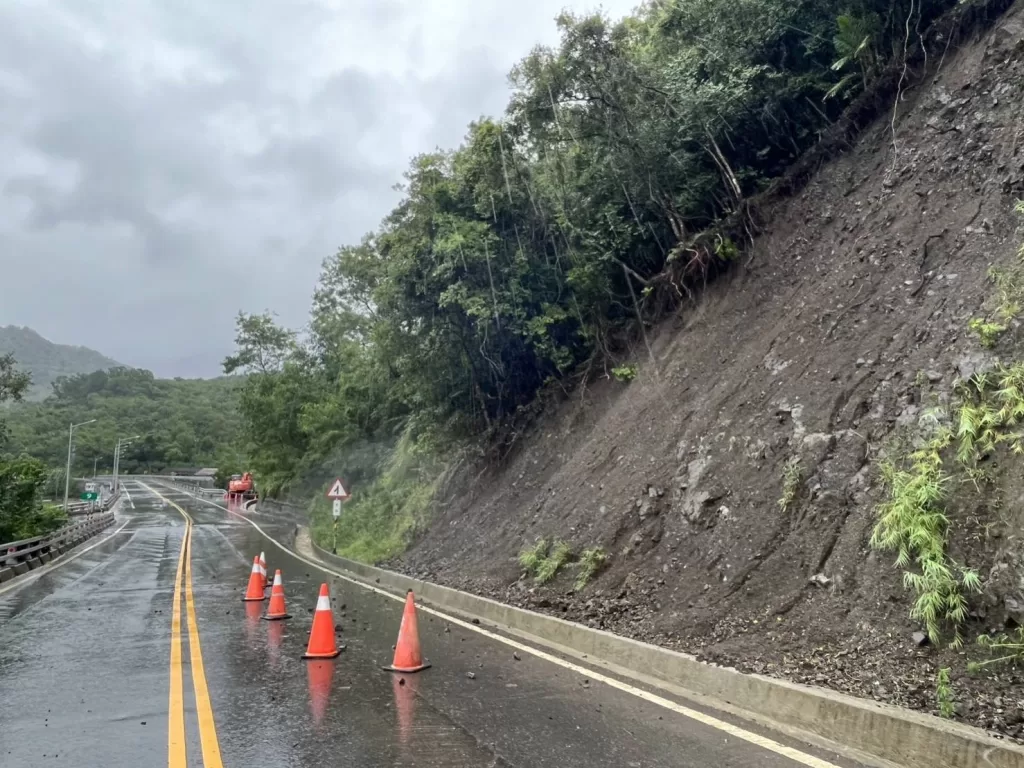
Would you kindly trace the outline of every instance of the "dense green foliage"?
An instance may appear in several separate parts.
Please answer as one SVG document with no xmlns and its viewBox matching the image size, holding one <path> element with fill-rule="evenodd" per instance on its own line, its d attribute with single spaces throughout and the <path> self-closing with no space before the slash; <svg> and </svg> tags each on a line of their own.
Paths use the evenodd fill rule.
<svg viewBox="0 0 1024 768">
<path fill-rule="evenodd" d="M 0 355 L 11 354 L 16 359 L 21 370 L 31 375 L 32 383 L 25 395 L 26 400 L 41 400 L 50 394 L 52 385 L 60 376 L 69 376 L 117 367 L 122 365 L 87 347 L 56 344 L 47 340 L 29 328 L 14 326 L 0 326 Z"/>
<path fill-rule="evenodd" d="M 897 552 L 896 566 L 904 570 L 904 585 L 916 594 L 910 617 L 923 622 L 933 643 L 941 642 L 945 629 L 951 630 L 951 645 L 958 647 L 964 642 L 961 629 L 968 617 L 968 596 L 983 591 L 979 573 L 954 561 L 948 552 L 949 520 L 946 507 L 957 485 L 954 481 L 959 474 L 978 488 L 989 479 L 981 463 L 1002 448 L 1015 456 L 1024 456 L 1024 362 L 1009 365 L 999 364 L 960 383 L 951 406 L 938 406 L 923 413 L 920 425 L 926 428 L 927 436 L 919 436 L 914 450 L 894 450 L 883 456 L 878 465 L 888 495 L 877 509 L 877 519 L 870 542 L 875 549 Z M 1020 246 L 1013 262 L 1006 268 L 990 268 L 989 275 L 998 293 L 986 301 L 1004 320 L 1016 317 L 1024 300 L 1024 245 Z M 1021 654 L 1021 645 L 1011 638 L 987 638 L 983 642 L 1007 654 L 1006 658 Z M 990 339 L 981 335 L 982 346 L 994 346 L 999 340 L 999 333 Z M 1016 203 L 1017 214 L 1024 214 L 1024 203 Z"/>
<path fill-rule="evenodd" d="M 15 456 L 7 453 L 8 443 L 6 425 L 0 420 L 0 542 L 8 542 L 43 534 L 58 527 L 65 519 L 62 510 L 42 504 L 42 492 L 49 475 L 46 466 L 40 461 L 24 456 Z M 12 401 L 20 401 L 31 384 L 31 377 L 19 369 L 10 353 L 0 356 L 0 405 Z"/>
<path fill-rule="evenodd" d="M 43 495 L 50 474 L 45 464 L 38 460 L 26 456 L 14 457 L 0 457 L 0 542 L 9 542 L 44 534 L 61 526 L 67 520 L 60 506 L 42 503 Z"/>
<path fill-rule="evenodd" d="M 242 398 L 244 444 L 265 487 L 273 492 L 326 480 L 339 469 L 369 482 L 401 433 L 427 454 L 479 435 L 509 439 L 508 424 L 547 384 L 628 356 L 630 340 L 665 307 L 682 301 L 741 251 L 736 241 L 711 233 L 716 222 L 736 213 L 816 142 L 847 104 L 918 40 L 918 31 L 957 0 L 679 0 L 649 3 L 617 24 L 598 16 L 560 16 L 561 45 L 533 50 L 510 74 L 514 92 L 503 119 L 474 122 L 461 148 L 416 156 L 405 178 L 404 198 L 374 233 L 326 260 L 314 299 L 309 334 L 301 344 L 268 316 L 240 316 L 237 354 L 226 360 L 226 369 L 252 373 Z"/>
<path fill-rule="evenodd" d="M 7 415 L 11 448 L 42 460 L 50 466 L 65 466 L 69 423 L 97 420 L 76 430 L 72 474 L 92 473 L 95 458 L 99 472 L 111 472 L 115 445 L 120 437 L 141 436 L 122 451 L 121 468 L 123 472 L 172 470 L 179 467 L 217 466 L 235 460 L 230 447 L 237 433 L 237 400 L 241 381 L 230 377 L 211 380 L 161 380 L 144 370 L 120 368 L 57 379 L 51 396 L 42 402 L 16 404 Z"/>
</svg>

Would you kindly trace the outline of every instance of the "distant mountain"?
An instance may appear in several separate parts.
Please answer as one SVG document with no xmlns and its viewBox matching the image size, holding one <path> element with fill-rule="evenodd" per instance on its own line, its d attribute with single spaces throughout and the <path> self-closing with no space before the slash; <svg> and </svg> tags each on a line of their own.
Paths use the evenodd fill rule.
<svg viewBox="0 0 1024 768">
<path fill-rule="evenodd" d="M 30 328 L 12 326 L 0 326 L 0 354 L 13 353 L 19 368 L 30 372 L 32 376 L 32 386 L 25 399 L 40 400 L 51 394 L 51 385 L 59 376 L 69 376 L 122 366 L 122 364 L 86 347 L 58 344 L 49 341 Z"/>
</svg>

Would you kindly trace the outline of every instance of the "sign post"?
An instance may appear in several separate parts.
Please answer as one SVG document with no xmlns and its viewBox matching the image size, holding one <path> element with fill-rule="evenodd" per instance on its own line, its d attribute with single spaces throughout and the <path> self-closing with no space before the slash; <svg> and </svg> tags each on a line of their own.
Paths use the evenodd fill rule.
<svg viewBox="0 0 1024 768">
<path fill-rule="evenodd" d="M 332 552 L 337 555 L 337 531 L 343 503 L 350 499 L 350 495 L 341 478 L 336 478 L 327 494 L 327 498 L 332 500 L 333 530 Z"/>
</svg>

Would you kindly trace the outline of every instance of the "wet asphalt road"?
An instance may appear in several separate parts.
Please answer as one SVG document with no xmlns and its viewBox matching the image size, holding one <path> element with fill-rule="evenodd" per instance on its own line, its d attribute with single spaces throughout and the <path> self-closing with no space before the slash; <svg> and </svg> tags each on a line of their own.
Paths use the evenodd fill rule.
<svg viewBox="0 0 1024 768">
<path fill-rule="evenodd" d="M 799 765 L 854 765 L 825 753 L 808 751 L 827 762 L 798 762 L 530 655 L 515 659 L 509 646 L 421 612 L 420 633 L 425 655 L 435 666 L 416 675 L 393 675 L 379 668 L 390 661 L 402 610 L 401 603 L 333 578 L 273 545 L 247 522 L 171 488 L 150 484 L 192 515 L 191 558 L 194 604 L 216 734 L 224 766 L 424 766 L 549 766 L 561 768 L 792 768 Z M 0 591 L 0 766 L 105 766 L 109 768 L 168 765 L 171 622 L 176 570 L 186 526 L 182 514 L 134 480 L 127 482 L 132 501 L 120 511 L 126 527 L 103 544 L 22 587 Z M 269 623 L 258 618 L 267 603 L 241 603 L 253 556 L 265 550 L 269 570 L 282 569 L 291 621 Z M 333 662 L 302 661 L 320 583 L 329 583 L 344 653 Z M 183 705 L 188 765 L 203 766 L 200 726 L 182 597 Z M 259 524 L 275 536 L 294 530 L 295 521 L 260 515 Z"/>
</svg>

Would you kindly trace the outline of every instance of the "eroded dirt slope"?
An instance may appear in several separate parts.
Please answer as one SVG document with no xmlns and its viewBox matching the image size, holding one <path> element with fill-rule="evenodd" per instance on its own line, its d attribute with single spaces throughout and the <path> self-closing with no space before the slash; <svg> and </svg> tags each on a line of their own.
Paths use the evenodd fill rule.
<svg viewBox="0 0 1024 768">
<path fill-rule="evenodd" d="M 1012 669 L 968 677 L 961 654 L 916 644 L 909 599 L 890 555 L 871 552 L 868 543 L 882 489 L 873 462 L 901 427 L 912 428 L 926 402 L 948 398 L 957 380 L 992 362 L 966 326 L 993 289 L 985 274 L 992 264 L 1011 263 L 1023 237 L 1012 203 L 1024 194 L 1024 4 L 1019 2 L 979 39 L 948 55 L 933 81 L 911 92 L 849 151 L 826 166 L 802 192 L 774 210 L 770 229 L 735 269 L 649 336 L 651 349 L 638 348 L 639 376 L 629 385 L 606 378 L 574 393 L 521 440 L 506 466 L 477 474 L 395 567 L 418 575 L 691 652 L 723 663 L 933 711 L 936 669 L 953 665 L 958 718 L 1014 736 L 1024 735 L 1024 678 Z M 951 509 L 953 556 L 991 578 L 988 594 L 972 604 L 971 636 L 1018 620 L 1015 562 L 1023 506 L 1016 482 L 1024 463 L 1000 468 L 1002 488 L 1012 491 L 998 508 L 981 497 Z M 542 588 L 523 578 L 515 555 L 538 537 L 565 539 L 578 551 L 598 544 L 610 553 L 609 566 L 581 594 L 573 594 L 571 572 Z M 784 466 L 798 459 L 801 479 L 792 503 L 782 510 Z M 1010 340 L 995 350 L 1005 359 L 1021 359 L 1024 349 Z"/>
</svg>

